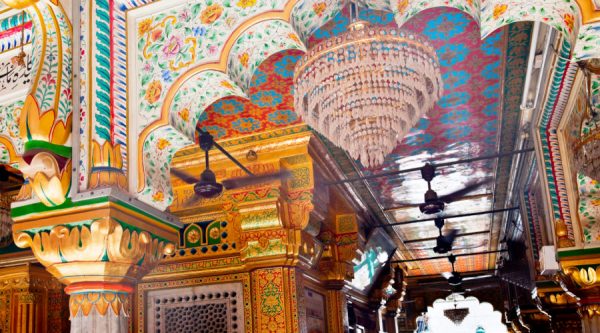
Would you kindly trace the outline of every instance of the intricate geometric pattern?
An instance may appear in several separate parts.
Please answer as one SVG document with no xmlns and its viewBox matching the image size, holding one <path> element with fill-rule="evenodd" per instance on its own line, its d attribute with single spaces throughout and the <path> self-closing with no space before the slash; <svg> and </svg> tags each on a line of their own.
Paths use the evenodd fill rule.
<svg viewBox="0 0 600 333">
<path fill-rule="evenodd" d="M 150 321 L 148 325 L 150 330 L 157 333 L 164 332 L 231 333 L 243 332 L 244 318 L 242 307 L 244 302 L 243 298 L 242 287 L 241 283 L 228 283 L 193 287 L 189 288 L 169 289 L 148 293 L 148 309 Z"/>
<path fill-rule="evenodd" d="M 209 132 L 219 139 L 225 139 L 257 132 L 263 132 L 292 125 L 299 124 L 300 120 L 294 111 L 293 98 L 291 93 L 293 69 L 302 52 L 293 50 L 275 54 L 262 63 L 256 71 L 248 90 L 248 99 L 233 96 L 224 98 L 209 106 L 200 117 L 200 125 L 202 129 Z"/>
</svg>

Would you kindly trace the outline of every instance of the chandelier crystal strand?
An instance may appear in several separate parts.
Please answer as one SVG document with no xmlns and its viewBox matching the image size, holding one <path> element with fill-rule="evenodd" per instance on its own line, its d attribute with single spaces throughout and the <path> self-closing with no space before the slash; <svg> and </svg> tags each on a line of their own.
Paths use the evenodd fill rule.
<svg viewBox="0 0 600 333">
<path fill-rule="evenodd" d="M 359 159 L 364 166 L 374 167 L 382 164 L 385 158 L 425 113 L 431 110 L 442 95 L 442 82 L 438 59 L 434 48 L 422 37 L 407 31 L 383 27 L 372 27 L 363 21 L 352 22 L 347 32 L 318 44 L 297 62 L 294 75 L 294 94 L 295 108 L 305 122 L 338 146 L 346 150 L 354 159 Z"/>
</svg>

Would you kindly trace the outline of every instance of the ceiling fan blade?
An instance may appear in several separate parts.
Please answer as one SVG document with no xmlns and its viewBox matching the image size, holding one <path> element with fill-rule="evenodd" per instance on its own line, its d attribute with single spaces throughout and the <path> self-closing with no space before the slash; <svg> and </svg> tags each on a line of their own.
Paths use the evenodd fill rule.
<svg viewBox="0 0 600 333">
<path fill-rule="evenodd" d="M 448 279 L 454 275 L 450 272 L 442 272 L 441 275 L 446 279 Z"/>
<path fill-rule="evenodd" d="M 463 281 L 467 281 L 481 279 L 490 278 L 495 276 L 491 274 L 486 274 L 488 275 L 484 275 L 468 277 L 463 278 Z"/>
<path fill-rule="evenodd" d="M 233 178 L 222 181 L 222 185 L 228 190 L 259 184 L 265 183 L 281 179 L 285 179 L 291 177 L 291 173 L 288 171 L 280 171 L 275 173 L 251 176 L 235 178 Z"/>
<path fill-rule="evenodd" d="M 490 178 L 483 179 L 485 180 L 470 183 L 465 187 L 461 189 L 445 195 L 439 197 L 439 201 L 440 200 L 446 203 L 450 203 L 460 199 L 467 194 L 492 181 L 492 179 Z"/>
<path fill-rule="evenodd" d="M 444 237 L 450 246 L 452 245 L 459 232 L 459 230 L 457 229 L 450 229 L 444 236 Z"/>
<path fill-rule="evenodd" d="M 181 207 L 186 208 L 193 207 L 203 198 L 194 193 L 194 195 L 185 201 L 181 206 Z"/>
<path fill-rule="evenodd" d="M 174 168 L 173 167 L 170 171 L 173 175 L 179 178 L 185 182 L 189 184 L 195 184 L 197 183 L 201 180 L 197 178 L 184 171 Z"/>
</svg>

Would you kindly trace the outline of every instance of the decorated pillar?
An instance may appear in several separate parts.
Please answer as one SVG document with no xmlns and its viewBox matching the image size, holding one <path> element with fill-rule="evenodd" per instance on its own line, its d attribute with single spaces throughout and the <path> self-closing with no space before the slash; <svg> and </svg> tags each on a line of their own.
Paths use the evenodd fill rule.
<svg viewBox="0 0 600 333">
<path fill-rule="evenodd" d="M 348 327 L 346 288 L 347 281 L 352 280 L 354 273 L 352 261 L 355 258 L 358 245 L 358 223 L 356 214 L 346 213 L 336 213 L 336 207 L 339 211 L 339 199 L 334 197 L 331 201 L 331 206 L 328 218 L 323 225 L 318 237 L 324 243 L 324 249 L 322 258 L 319 264 L 319 268 L 322 278 L 326 283 L 329 290 L 331 303 L 328 307 L 329 313 L 333 318 L 330 320 L 329 327 L 330 331 L 342 331 Z"/>
<path fill-rule="evenodd" d="M 72 332 L 128 332 L 128 322 L 130 314 L 129 298 L 138 280 L 152 269 L 164 255 L 172 253 L 177 236 L 178 225 L 164 222 L 164 216 L 150 214 L 151 208 L 143 210 L 110 197 L 96 199 L 68 209 L 49 209 L 45 211 L 39 206 L 36 214 L 30 214 L 30 207 L 15 208 L 12 213 L 15 223 L 13 230 L 16 245 L 23 248 L 30 247 L 37 260 L 59 281 L 66 285 L 65 292 L 70 296 L 69 305 Z"/>
<path fill-rule="evenodd" d="M 563 288 L 578 297 L 578 311 L 581 321 L 582 332 L 587 333 L 596 332 L 600 332 L 600 281 L 598 277 L 600 273 L 600 259 L 589 258 L 583 258 L 579 259 L 562 260 L 563 272 L 558 278 Z"/>
<path fill-rule="evenodd" d="M 9 267 L 0 269 L 0 331 L 5 332 L 31 333 L 38 332 L 63 332 L 68 326 L 67 303 L 61 284 L 42 268 L 27 264 L 21 266 Z"/>
</svg>

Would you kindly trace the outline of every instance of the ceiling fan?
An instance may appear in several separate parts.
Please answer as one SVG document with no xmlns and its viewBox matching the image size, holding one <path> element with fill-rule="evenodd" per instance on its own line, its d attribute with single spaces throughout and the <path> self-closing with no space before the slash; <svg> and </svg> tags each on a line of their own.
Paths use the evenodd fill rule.
<svg viewBox="0 0 600 333">
<path fill-rule="evenodd" d="M 460 273 L 455 270 L 455 265 L 456 257 L 452 254 L 448 255 L 448 259 L 452 266 L 452 272 L 443 272 L 442 275 L 448 282 L 452 287 L 461 286 L 463 282 L 472 280 L 488 278 L 495 275 L 489 275 L 491 274 L 463 278 Z"/>
<path fill-rule="evenodd" d="M 216 142 L 211 134 L 197 127 L 199 147 L 205 152 L 205 169 L 198 178 L 184 171 L 178 169 L 172 168 L 171 173 L 185 182 L 194 185 L 194 196 L 184 205 L 188 206 L 197 200 L 214 198 L 220 195 L 224 189 L 229 190 L 263 183 L 291 177 L 290 172 L 285 170 L 266 174 L 256 175 L 251 172 L 220 145 Z M 248 176 L 227 179 L 220 183 L 216 181 L 216 177 L 209 164 L 209 151 L 215 147 L 245 172 Z"/>
<path fill-rule="evenodd" d="M 433 249 L 434 253 L 442 254 L 446 253 L 452 250 L 452 245 L 459 231 L 458 229 L 450 229 L 444 236 L 442 233 L 442 229 L 444 226 L 444 218 L 439 217 L 434 220 L 437 229 L 438 227 L 439 235 L 436 239 L 436 245 Z"/>
<path fill-rule="evenodd" d="M 413 206 L 417 205 L 422 213 L 430 215 L 439 213 L 443 211 L 446 204 L 459 200 L 460 198 L 473 191 L 485 184 L 489 183 L 491 179 L 486 179 L 479 181 L 472 182 L 463 188 L 442 196 L 438 196 L 437 192 L 431 188 L 431 182 L 435 176 L 436 169 L 434 165 L 427 163 L 420 169 L 422 178 L 428 183 L 428 189 L 424 195 L 424 202 L 417 204 L 402 204 L 406 206 Z"/>
</svg>

